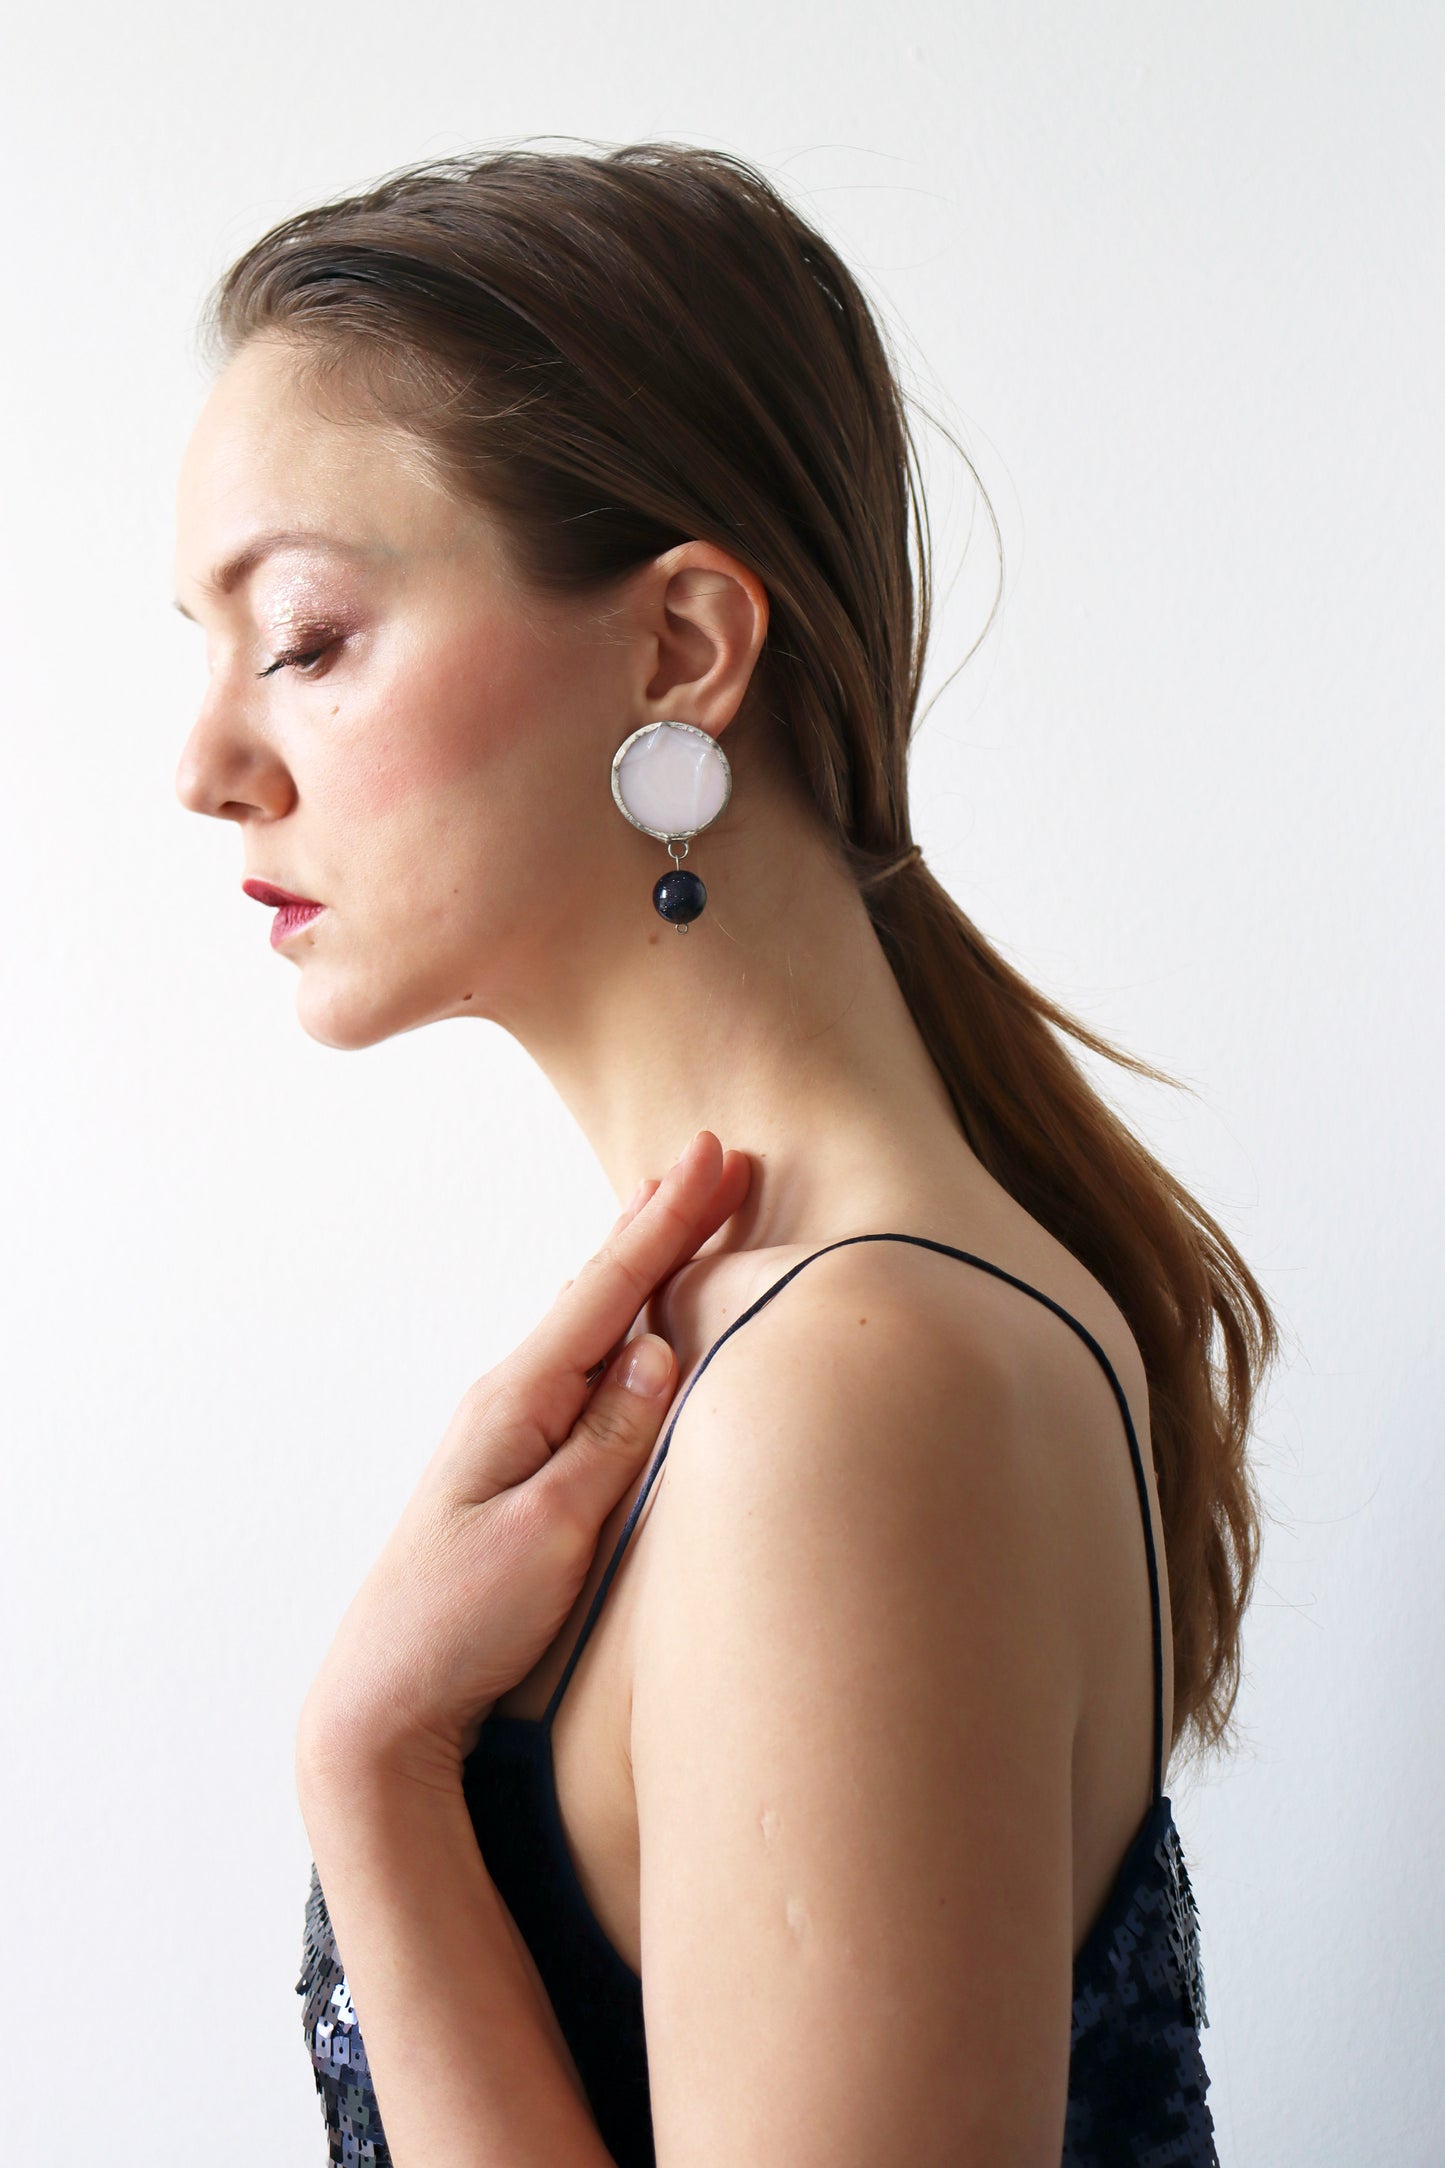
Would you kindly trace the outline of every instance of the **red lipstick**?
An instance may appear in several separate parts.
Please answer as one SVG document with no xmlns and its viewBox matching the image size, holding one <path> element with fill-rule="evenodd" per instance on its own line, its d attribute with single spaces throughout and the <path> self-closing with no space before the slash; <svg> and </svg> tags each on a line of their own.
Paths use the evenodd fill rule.
<svg viewBox="0 0 1445 2168">
<path fill-rule="evenodd" d="M 315 900 L 300 896 L 260 879 L 249 879 L 242 882 L 243 891 L 255 900 L 264 904 L 278 906 L 289 904 L 315 904 Z"/>
<path fill-rule="evenodd" d="M 277 907 L 277 914 L 272 924 L 270 939 L 273 946 L 278 947 L 302 926 L 310 923 L 324 911 L 327 906 L 312 899 L 306 899 L 259 879 L 248 879 L 242 883 L 243 892 L 261 903 Z"/>
</svg>

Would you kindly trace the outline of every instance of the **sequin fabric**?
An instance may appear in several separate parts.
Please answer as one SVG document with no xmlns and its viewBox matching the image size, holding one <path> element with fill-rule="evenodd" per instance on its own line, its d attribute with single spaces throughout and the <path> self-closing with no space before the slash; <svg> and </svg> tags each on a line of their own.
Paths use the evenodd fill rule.
<svg viewBox="0 0 1445 2168">
<path fill-rule="evenodd" d="M 295 1991 L 303 1997 L 303 2028 L 328 2136 L 328 2160 L 342 2168 L 392 2168 L 360 2031 L 335 1944 L 331 1923 L 314 1862 L 304 1925 L 302 1972 Z"/>
<path fill-rule="evenodd" d="M 1194 1898 L 1169 1800 L 1158 1799 L 1124 1861 L 1107 1905 L 1076 1962 L 1071 2035 L 1070 2078 L 1062 2168 L 1219 2168 L 1199 2029 L 1207 2023 Z"/>
</svg>

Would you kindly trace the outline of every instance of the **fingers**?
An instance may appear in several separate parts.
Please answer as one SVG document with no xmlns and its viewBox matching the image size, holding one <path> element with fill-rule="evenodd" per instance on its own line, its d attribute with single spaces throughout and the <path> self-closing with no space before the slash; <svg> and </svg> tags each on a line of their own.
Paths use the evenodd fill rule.
<svg viewBox="0 0 1445 2168">
<path fill-rule="evenodd" d="M 647 1202 L 660 1186 L 659 1177 L 644 1177 L 614 1223 L 607 1239 L 611 1241 Z M 606 1366 L 606 1358 L 600 1358 L 588 1368 L 586 1383 L 591 1388 Z M 568 1277 L 558 1290 L 557 1301 L 574 1283 L 574 1277 Z"/>
<path fill-rule="evenodd" d="M 653 1291 L 739 1208 L 752 1178 L 748 1154 L 724 1151 L 714 1133 L 703 1129 L 661 1180 L 644 1182 L 603 1243 L 506 1365 L 534 1417 L 554 1436 L 565 1433 L 576 1417 L 588 1372 L 618 1344 Z"/>
<path fill-rule="evenodd" d="M 661 1184 L 658 1177 L 645 1177 L 639 1184 L 609 1231 L 609 1240 L 623 1228 L 649 1200 Z"/>
<path fill-rule="evenodd" d="M 594 1547 L 599 1529 L 642 1466 L 655 1443 L 675 1384 L 676 1362 L 672 1349 L 658 1336 L 645 1333 L 626 1343 L 564 1442 L 533 1480 L 555 1509 L 566 1516 L 569 1525 L 580 1528 L 589 1548 Z"/>
</svg>

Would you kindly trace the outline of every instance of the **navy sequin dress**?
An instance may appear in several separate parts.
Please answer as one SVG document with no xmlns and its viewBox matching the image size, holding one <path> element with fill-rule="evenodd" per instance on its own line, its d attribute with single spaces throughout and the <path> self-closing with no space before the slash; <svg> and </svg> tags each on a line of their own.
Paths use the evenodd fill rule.
<svg viewBox="0 0 1445 2168">
<path fill-rule="evenodd" d="M 641 1981 L 608 1940 L 585 1899 L 567 1847 L 553 1779 L 550 1726 L 665 1457 L 682 1405 L 715 1352 L 815 1257 L 854 1241 L 903 1240 L 947 1254 L 1009 1282 L 1051 1309 L 1090 1347 L 1108 1377 L 1123 1417 L 1144 1527 L 1151 1602 L 1155 1684 L 1153 1801 L 1120 1864 L 1111 1891 L 1074 1963 L 1068 2098 L 1060 2168 L 1218 2168 L 1200 2039 L 1205 2013 L 1194 1902 L 1169 1800 L 1163 1791 L 1163 1674 L 1160 1588 L 1142 1457 L 1126 1398 L 1104 1350 L 1083 1325 L 1052 1299 L 982 1258 L 921 1236 L 881 1233 L 845 1238 L 803 1258 L 743 1311 L 707 1351 L 684 1388 L 592 1602 L 575 1646 L 541 1720 L 489 1717 L 463 1773 L 466 1799 L 485 1863 L 535 1960 L 588 2093 L 600 2133 L 619 2168 L 654 2168 Z M 329 2160 L 341 2168 L 392 2168 L 359 2029 L 313 1866 L 298 1994 L 304 1997 L 304 2029 L 329 2139 Z"/>
</svg>

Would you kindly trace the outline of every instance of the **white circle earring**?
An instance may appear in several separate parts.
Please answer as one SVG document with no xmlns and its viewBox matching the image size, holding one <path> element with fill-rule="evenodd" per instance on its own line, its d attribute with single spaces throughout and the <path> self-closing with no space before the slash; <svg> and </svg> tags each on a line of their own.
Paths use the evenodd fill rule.
<svg viewBox="0 0 1445 2168">
<path fill-rule="evenodd" d="M 707 891 L 700 877 L 680 863 L 688 851 L 688 839 L 716 820 L 727 807 L 731 793 L 731 767 L 719 741 L 698 726 L 669 720 L 639 727 L 620 744 L 611 762 L 611 789 L 618 808 L 634 827 L 666 843 L 674 868 L 655 882 L 651 898 L 658 913 L 682 934 L 704 909 Z"/>
</svg>

